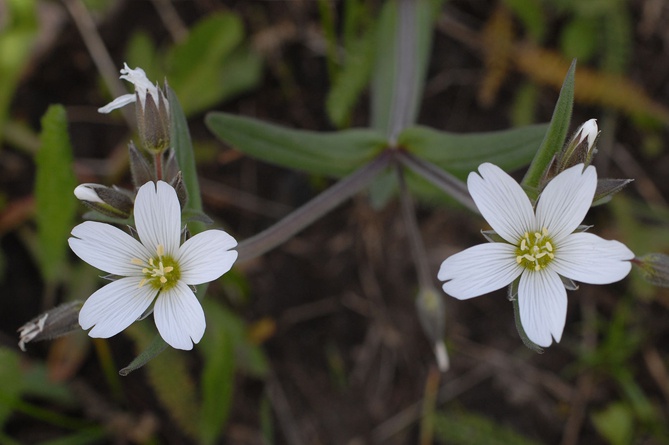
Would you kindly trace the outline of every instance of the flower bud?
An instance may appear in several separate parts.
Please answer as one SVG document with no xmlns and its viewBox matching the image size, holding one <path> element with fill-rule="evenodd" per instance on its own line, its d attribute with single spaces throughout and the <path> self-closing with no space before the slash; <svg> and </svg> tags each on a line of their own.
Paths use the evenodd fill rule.
<svg viewBox="0 0 669 445">
<path fill-rule="evenodd" d="M 175 190 L 182 210 L 185 208 L 188 201 L 188 194 L 183 180 L 182 173 L 179 171 L 176 176 L 170 184 Z"/>
<path fill-rule="evenodd" d="M 168 109 L 167 100 L 162 90 L 156 86 L 155 89 L 157 92 L 158 104 L 154 98 L 154 94 L 146 94 L 143 101 L 139 96 L 139 90 L 135 93 L 137 97 L 136 104 L 136 113 L 138 125 L 138 131 L 142 145 L 147 151 L 153 154 L 158 154 L 162 153 L 170 147 L 170 118 Z"/>
<path fill-rule="evenodd" d="M 81 329 L 78 321 L 79 311 L 83 305 L 83 301 L 77 300 L 56 307 L 34 318 L 19 328 L 19 346 L 22 351 L 26 351 L 25 346 L 28 342 L 52 339 Z"/>
<path fill-rule="evenodd" d="M 416 300 L 416 307 L 421 325 L 425 334 L 433 345 L 434 351 L 440 369 L 443 373 L 449 369 L 449 360 L 443 340 L 445 325 L 445 306 L 442 297 L 435 289 L 430 287 L 426 289 L 421 289 Z"/>
<path fill-rule="evenodd" d="M 596 153 L 595 144 L 598 138 L 599 132 L 596 119 L 590 119 L 580 126 L 576 131 L 567 145 L 563 149 L 558 156 L 557 160 L 558 166 L 557 174 L 572 166 L 582 163 L 587 167 L 591 163 L 595 153 Z"/>
<path fill-rule="evenodd" d="M 96 211 L 108 216 L 125 219 L 129 217 L 133 208 L 133 201 L 126 193 L 116 188 L 110 188 L 102 185 L 90 183 L 86 183 L 76 187 L 74 191 L 75 196 L 87 206 Z"/>
</svg>

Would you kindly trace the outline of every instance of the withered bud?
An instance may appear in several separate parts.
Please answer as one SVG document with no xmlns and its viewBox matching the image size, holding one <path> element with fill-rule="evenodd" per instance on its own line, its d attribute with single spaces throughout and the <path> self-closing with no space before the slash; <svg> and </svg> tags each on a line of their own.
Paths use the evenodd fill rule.
<svg viewBox="0 0 669 445">
<path fill-rule="evenodd" d="M 632 264 L 636 265 L 639 269 L 644 279 L 655 286 L 665 287 L 669 287 L 669 255 L 660 253 L 650 253 L 632 260 Z"/>
<path fill-rule="evenodd" d="M 103 185 L 90 183 L 85 183 L 76 187 L 74 191 L 75 196 L 87 206 L 96 211 L 108 216 L 125 219 L 129 217 L 133 208 L 133 201 L 127 193 L 122 190 L 115 187 L 111 188 Z"/>
<path fill-rule="evenodd" d="M 76 301 L 65 303 L 54 308 L 34 318 L 19 328 L 18 330 L 20 338 L 18 344 L 20 349 L 25 352 L 26 350 L 25 345 L 32 341 L 50 340 L 77 330 L 81 330 L 78 320 L 79 311 L 83 305 L 83 301 L 77 299 Z"/>
</svg>

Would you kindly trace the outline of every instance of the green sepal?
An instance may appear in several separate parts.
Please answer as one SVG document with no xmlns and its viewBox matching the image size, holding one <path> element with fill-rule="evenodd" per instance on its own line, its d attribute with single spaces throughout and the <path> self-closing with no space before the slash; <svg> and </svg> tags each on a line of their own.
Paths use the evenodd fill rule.
<svg viewBox="0 0 669 445">
<path fill-rule="evenodd" d="M 374 131 L 365 129 L 354 129 L 325 133 L 291 129 L 261 121 L 256 119 L 219 112 L 208 113 L 205 121 L 209 129 L 221 140 L 228 143 L 238 150 L 253 157 L 276 165 L 300 170 L 310 173 L 339 178 L 353 172 L 375 157 L 387 145 L 384 136 Z"/>
<path fill-rule="evenodd" d="M 576 60 L 574 60 L 569 68 L 561 89 L 560 94 L 554 109 L 550 124 L 543 140 L 521 184 L 526 190 L 532 199 L 536 199 L 540 191 L 542 185 L 542 180 L 552 161 L 556 153 L 562 149 L 566 139 L 571 119 L 574 97 L 574 81 L 576 65 Z"/>
<path fill-rule="evenodd" d="M 166 349 L 168 345 L 158 333 L 154 337 L 149 346 L 125 367 L 118 372 L 122 376 L 126 376 L 130 373 L 142 367 Z"/>
<path fill-rule="evenodd" d="M 613 195 L 617 193 L 634 180 L 632 179 L 616 179 L 605 178 L 601 179 L 598 179 L 596 191 L 593 200 L 592 207 L 611 201 Z"/>
</svg>

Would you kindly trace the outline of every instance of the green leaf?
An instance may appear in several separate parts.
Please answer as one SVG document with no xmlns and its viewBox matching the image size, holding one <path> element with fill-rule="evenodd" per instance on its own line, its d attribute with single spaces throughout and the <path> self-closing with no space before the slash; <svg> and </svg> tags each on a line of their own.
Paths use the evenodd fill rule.
<svg viewBox="0 0 669 445">
<path fill-rule="evenodd" d="M 8 109 L 21 74 L 31 55 L 31 49 L 37 34 L 38 28 L 35 0 L 8 0 L 2 3 L 2 18 L 0 27 L 0 141 L 3 141 L 3 130 L 6 122 Z"/>
<path fill-rule="evenodd" d="M 243 23 L 237 15 L 226 13 L 218 13 L 210 16 L 198 23 L 190 32 L 186 40 L 172 48 L 166 55 L 166 66 L 171 86 L 179 96 L 186 114 L 191 114 L 208 108 L 228 97 L 251 87 L 259 81 L 261 69 L 261 59 L 246 46 L 240 46 L 244 37 Z"/>
<path fill-rule="evenodd" d="M 174 150 L 179 167 L 182 173 L 185 186 L 188 193 L 188 202 L 183 210 L 188 214 L 199 214 L 203 212 L 202 207 L 202 202 L 193 148 L 187 121 L 178 99 L 174 91 L 170 88 L 167 88 L 167 95 L 170 106 L 170 119 L 171 143 Z M 198 221 L 193 221 L 189 226 L 192 234 L 199 233 L 205 229 L 204 224 Z"/>
<path fill-rule="evenodd" d="M 36 214 L 40 252 L 39 258 L 41 270 L 46 281 L 55 282 L 59 279 L 62 267 L 65 262 L 68 249 L 67 240 L 73 225 L 77 207 L 77 201 L 73 193 L 77 183 L 74 173 L 72 151 L 67 130 L 66 110 L 60 105 L 52 105 L 47 111 L 42 120 L 41 146 L 36 156 L 37 167 L 35 193 L 37 214 Z"/>
<path fill-rule="evenodd" d="M 327 133 L 291 129 L 267 123 L 251 118 L 218 112 L 207 114 L 206 121 L 207 126 L 217 137 L 243 152 L 266 162 L 311 173 L 335 177 L 342 177 L 352 172 L 369 161 L 386 146 L 385 138 L 376 132 L 364 129 L 354 129 L 337 132 Z"/>
<path fill-rule="evenodd" d="M 406 2 L 400 6 L 396 1 L 386 2 L 381 12 L 374 47 L 376 54 L 372 79 L 371 111 L 372 115 L 372 128 L 390 137 L 415 121 L 420 104 L 431 45 L 433 26 L 439 2 L 425 0 Z M 407 6 L 400 12 L 399 7 Z"/>
<path fill-rule="evenodd" d="M 0 385 L 0 427 L 2 427 L 13 410 L 16 403 L 18 403 L 23 389 L 21 369 L 18 355 L 13 351 L 3 347 L 0 350 L 0 382 L 3 382 Z"/>
<path fill-rule="evenodd" d="M 235 367 L 234 346 L 234 339 L 229 331 L 228 316 L 219 306 L 210 300 L 205 301 L 208 328 L 202 341 L 200 350 L 203 352 L 205 361 L 201 379 L 201 390 L 202 404 L 200 416 L 200 441 L 205 444 L 211 444 L 215 442 L 227 421 L 233 399 Z"/>
<path fill-rule="evenodd" d="M 494 163 L 504 170 L 514 170 L 527 164 L 532 158 L 546 131 L 547 124 L 540 124 L 500 131 L 482 133 L 460 134 L 439 131 L 426 127 L 421 126 L 409 128 L 400 134 L 398 142 L 400 146 L 416 156 L 426 160 L 438 166 L 460 178 L 465 178 L 469 172 L 476 170 L 481 163 L 486 162 Z"/>
<path fill-rule="evenodd" d="M 571 119 L 574 96 L 574 79 L 576 66 L 576 62 L 574 59 L 568 71 L 562 86 L 558 100 L 554 109 L 553 115 L 547 131 L 543 140 L 521 184 L 527 189 L 532 191 L 536 196 L 543 176 L 551 162 L 554 156 L 564 145 Z"/>
</svg>

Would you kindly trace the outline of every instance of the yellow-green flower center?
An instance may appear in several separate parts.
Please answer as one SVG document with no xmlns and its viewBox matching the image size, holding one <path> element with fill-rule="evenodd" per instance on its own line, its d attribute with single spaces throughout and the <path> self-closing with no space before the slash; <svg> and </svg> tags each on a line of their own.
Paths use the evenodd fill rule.
<svg viewBox="0 0 669 445">
<path fill-rule="evenodd" d="M 169 289 L 176 285 L 180 277 L 180 271 L 178 263 L 170 256 L 164 254 L 164 247 L 158 244 L 157 249 L 156 256 L 148 259 L 148 261 L 144 261 L 137 258 L 132 258 L 131 263 L 142 267 L 142 273 L 145 277 L 139 282 L 139 287 L 149 284 L 157 290 L 164 290 Z"/>
<path fill-rule="evenodd" d="M 554 257 L 555 252 L 555 248 L 546 228 L 543 228 L 541 232 L 537 232 L 531 233 L 525 232 L 523 236 L 519 241 L 516 251 L 516 260 L 518 264 L 530 270 L 538 271 L 544 268 L 551 262 Z"/>
</svg>

